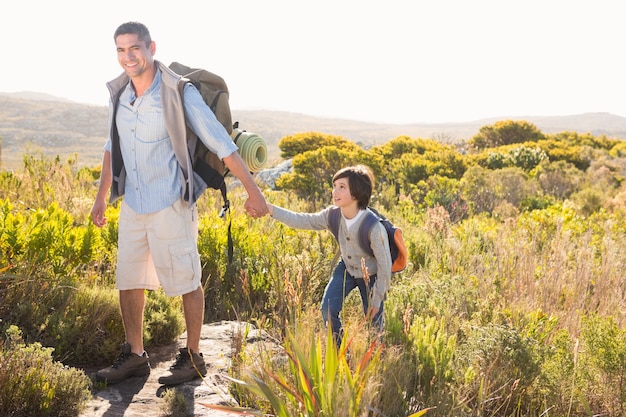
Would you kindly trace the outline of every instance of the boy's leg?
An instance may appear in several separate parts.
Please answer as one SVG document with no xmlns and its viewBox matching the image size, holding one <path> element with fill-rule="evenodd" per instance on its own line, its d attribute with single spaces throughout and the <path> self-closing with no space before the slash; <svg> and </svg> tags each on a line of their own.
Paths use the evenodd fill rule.
<svg viewBox="0 0 626 417">
<path fill-rule="evenodd" d="M 342 323 L 340 318 L 340 314 L 342 310 L 345 297 L 355 288 L 356 284 L 354 278 L 346 272 L 345 264 L 341 260 L 334 271 L 332 276 L 325 289 L 322 301 L 321 309 L 323 320 L 325 325 L 330 325 L 338 346 L 341 344 L 342 330 Z"/>
</svg>

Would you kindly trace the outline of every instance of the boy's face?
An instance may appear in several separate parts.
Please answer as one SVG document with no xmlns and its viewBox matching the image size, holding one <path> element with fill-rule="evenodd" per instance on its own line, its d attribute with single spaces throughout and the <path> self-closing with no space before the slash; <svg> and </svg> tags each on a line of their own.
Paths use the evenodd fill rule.
<svg viewBox="0 0 626 417">
<path fill-rule="evenodd" d="M 348 178 L 340 178 L 335 180 L 333 184 L 332 197 L 333 195 L 333 203 L 338 207 L 346 207 L 352 204 L 356 204 L 356 201 L 351 194 L 350 189 Z"/>
</svg>

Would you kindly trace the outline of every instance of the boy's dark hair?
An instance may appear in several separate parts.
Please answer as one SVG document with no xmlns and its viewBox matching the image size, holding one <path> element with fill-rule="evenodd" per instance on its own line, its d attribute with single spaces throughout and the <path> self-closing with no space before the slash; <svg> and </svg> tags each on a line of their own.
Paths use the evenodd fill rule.
<svg viewBox="0 0 626 417">
<path fill-rule="evenodd" d="M 343 178 L 347 178 L 350 189 L 351 196 L 356 199 L 359 208 L 364 209 L 368 207 L 374 186 L 374 176 L 370 168 L 364 165 L 356 165 L 340 169 L 333 177 L 332 182 L 334 184 L 336 180 Z"/>
<path fill-rule="evenodd" d="M 130 34 L 137 34 L 140 41 L 144 41 L 147 47 L 149 46 L 152 41 L 150 33 L 148 29 L 144 24 L 137 22 L 131 22 L 122 23 L 116 30 L 114 34 L 114 41 L 119 35 Z"/>
</svg>

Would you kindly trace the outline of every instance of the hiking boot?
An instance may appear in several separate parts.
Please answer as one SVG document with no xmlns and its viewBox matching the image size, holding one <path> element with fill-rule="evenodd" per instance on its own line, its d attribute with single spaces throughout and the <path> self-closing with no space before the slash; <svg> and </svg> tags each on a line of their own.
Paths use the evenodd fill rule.
<svg viewBox="0 0 626 417">
<path fill-rule="evenodd" d="M 202 353 L 196 353 L 187 348 L 180 348 L 174 364 L 169 368 L 169 374 L 159 377 L 158 382 L 164 385 L 175 385 L 190 381 L 196 378 L 204 377 L 207 372 L 206 367 Z"/>
<path fill-rule="evenodd" d="M 119 383 L 128 378 L 134 376 L 140 377 L 148 375 L 150 372 L 150 368 L 146 351 L 141 356 L 131 352 L 131 346 L 127 343 L 122 344 L 122 351 L 111 367 L 105 368 L 98 371 L 95 376 L 96 381 L 105 382 L 110 385 Z"/>
</svg>

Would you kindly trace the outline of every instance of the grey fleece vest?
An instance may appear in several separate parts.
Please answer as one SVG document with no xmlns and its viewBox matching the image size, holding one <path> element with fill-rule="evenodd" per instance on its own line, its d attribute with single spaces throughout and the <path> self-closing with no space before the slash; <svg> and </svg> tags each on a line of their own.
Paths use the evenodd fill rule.
<svg viewBox="0 0 626 417">
<path fill-rule="evenodd" d="M 186 142 L 187 132 L 183 104 L 178 88 L 178 83 L 182 77 L 171 70 L 160 62 L 155 60 L 155 63 L 162 72 L 161 96 L 162 110 L 167 132 L 172 142 L 179 141 Z M 124 73 L 115 79 L 107 83 L 111 96 L 111 125 L 110 129 L 111 145 L 112 182 L 110 196 L 110 203 L 115 202 L 124 195 L 126 172 L 121 152 L 119 135 L 115 121 L 120 95 L 130 80 L 128 76 Z M 181 195 L 188 204 L 193 204 L 206 188 L 206 184 L 194 174 L 191 163 L 190 153 L 182 151 L 175 151 L 181 175 Z M 182 148 L 187 149 L 187 147 L 180 147 L 174 146 L 174 150 Z"/>
</svg>

